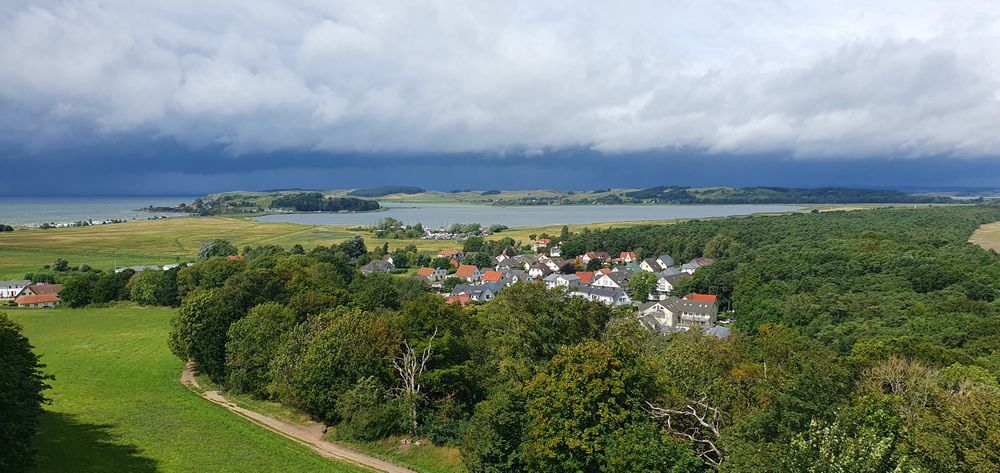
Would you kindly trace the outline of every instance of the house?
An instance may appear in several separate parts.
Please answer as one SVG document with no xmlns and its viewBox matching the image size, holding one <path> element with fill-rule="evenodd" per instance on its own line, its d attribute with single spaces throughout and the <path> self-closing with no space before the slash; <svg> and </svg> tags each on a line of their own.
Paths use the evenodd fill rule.
<svg viewBox="0 0 1000 473">
<path fill-rule="evenodd" d="M 390 273 L 396 269 L 393 264 L 389 262 L 380 260 L 375 260 L 370 262 L 363 266 L 360 270 L 363 274 L 384 273 Z"/>
<path fill-rule="evenodd" d="M 681 274 L 682 272 L 681 270 L 676 267 L 669 267 L 656 274 L 659 276 L 665 276 L 675 274 Z"/>
<path fill-rule="evenodd" d="M 718 299 L 716 295 L 693 293 L 691 294 L 685 295 L 683 299 L 696 301 L 707 302 L 717 304 Z"/>
<path fill-rule="evenodd" d="M 10 300 L 15 298 L 28 286 L 32 284 L 32 281 L 28 280 L 10 280 L 8 281 L 0 281 L 0 300 Z"/>
<path fill-rule="evenodd" d="M 661 272 L 658 277 L 655 290 L 660 299 L 665 299 L 668 294 L 674 290 L 680 281 L 691 276 L 687 273 L 681 273 L 667 274 L 665 275 Z"/>
<path fill-rule="evenodd" d="M 390 254 L 385 254 L 384 256 L 383 254 L 382 260 L 390 263 L 394 265 L 395 263 L 392 255 Z"/>
<path fill-rule="evenodd" d="M 696 300 L 680 299 L 676 301 L 679 312 L 679 325 L 691 326 L 710 327 L 715 326 L 717 320 L 718 310 L 717 303 Z"/>
<path fill-rule="evenodd" d="M 527 272 L 523 270 L 519 269 L 506 269 L 500 270 L 506 280 L 506 285 L 509 286 L 521 282 L 527 282 L 530 278 Z"/>
<path fill-rule="evenodd" d="M 464 279 L 470 283 L 473 283 L 477 281 L 482 277 L 482 273 L 478 267 L 471 265 L 460 265 L 455 272 L 454 276 L 459 278 Z"/>
<path fill-rule="evenodd" d="M 656 258 L 656 262 L 660 265 L 663 270 L 665 270 L 675 265 L 676 263 L 672 257 L 668 255 L 661 255 Z"/>
<path fill-rule="evenodd" d="M 140 266 L 132 266 L 128 267 L 116 268 L 114 270 L 115 273 L 121 273 L 127 270 L 131 270 L 136 273 L 139 273 L 148 270 L 156 271 L 157 270 L 161 270 L 161 267 L 157 265 L 142 265 Z M 232 255 L 227 257 L 231 261 L 238 260 L 242 260 L 243 256 Z"/>
<path fill-rule="evenodd" d="M 566 263 L 564 260 L 558 259 L 553 259 L 547 258 L 541 263 L 546 265 L 552 272 L 559 271 L 562 266 Z"/>
<path fill-rule="evenodd" d="M 44 294 L 40 295 L 26 295 L 18 297 L 15 302 L 19 308 L 53 308 L 58 306 L 61 302 L 60 298 L 54 294 Z"/>
<path fill-rule="evenodd" d="M 679 299 L 675 297 L 668 297 L 662 300 L 646 303 L 639 306 L 638 315 L 640 322 L 648 328 L 659 333 L 665 333 L 674 332 L 692 327 L 714 327 L 716 322 L 718 310 L 717 305 L 713 302 L 683 299 Z"/>
<path fill-rule="evenodd" d="M 693 274 L 696 270 L 714 263 L 714 260 L 709 258 L 696 258 L 681 266 L 681 271 L 686 273 Z"/>
<path fill-rule="evenodd" d="M 584 286 L 580 286 L 568 294 L 574 297 L 581 297 L 587 300 L 599 302 L 609 305 L 626 305 L 631 304 L 631 300 L 627 294 L 623 289 L 606 287 Z"/>
<path fill-rule="evenodd" d="M 638 262 L 638 257 L 635 252 L 630 252 L 622 251 L 616 261 L 621 263 Z"/>
<path fill-rule="evenodd" d="M 560 257 L 561 255 L 561 247 L 557 245 L 553 245 L 549 247 L 549 255 L 553 257 Z"/>
<path fill-rule="evenodd" d="M 230 261 L 243 261 L 246 259 L 245 256 L 241 255 L 230 255 L 226 258 Z M 158 269 L 160 268 L 153 266 L 155 267 L 147 267 L 147 269 Z"/>
<path fill-rule="evenodd" d="M 670 333 L 684 330 L 678 324 L 678 319 L 677 308 L 672 304 L 673 300 L 668 301 L 659 301 L 644 303 L 639 306 L 637 315 L 639 320 L 646 328 L 658 333 Z"/>
<path fill-rule="evenodd" d="M 553 272 L 549 267 L 543 264 L 538 263 L 533 265 L 529 267 L 527 272 L 530 278 L 535 279 L 540 279 L 545 277 Z"/>
<path fill-rule="evenodd" d="M 417 269 L 416 277 L 422 279 L 431 284 L 442 281 L 447 277 L 447 272 L 443 269 L 424 267 Z"/>
<path fill-rule="evenodd" d="M 23 296 L 44 295 L 49 294 L 58 295 L 64 286 L 60 284 L 32 284 L 27 286 L 17 295 L 18 297 Z"/>
<path fill-rule="evenodd" d="M 628 287 L 628 281 L 630 280 L 632 273 L 628 271 L 619 271 L 600 275 L 599 277 L 595 275 L 595 277 L 590 286 L 600 287 L 624 289 Z"/>
<path fill-rule="evenodd" d="M 609 254 L 605 252 L 586 252 L 581 258 L 581 260 L 584 265 L 588 264 L 591 260 L 597 260 L 602 262 L 607 261 L 611 259 Z"/>
<path fill-rule="evenodd" d="M 452 267 L 457 269 L 461 265 L 460 261 L 456 258 L 452 257 L 449 261 L 449 265 Z"/>
<path fill-rule="evenodd" d="M 495 287 L 491 285 L 481 285 L 459 284 L 451 291 L 450 296 L 467 295 L 472 301 L 481 302 L 487 302 L 491 300 L 496 296 Z"/>
<path fill-rule="evenodd" d="M 642 269 L 638 263 L 634 261 L 630 262 L 625 263 L 625 269 L 633 273 L 637 272 L 642 271 Z"/>
<path fill-rule="evenodd" d="M 543 248 L 548 247 L 551 242 L 549 239 L 542 238 L 537 240 L 532 243 L 532 251 L 538 251 Z"/>
<path fill-rule="evenodd" d="M 574 274 L 580 279 L 579 283 L 582 284 L 588 285 L 592 284 L 592 282 L 596 273 L 594 272 L 578 272 Z"/>
<path fill-rule="evenodd" d="M 486 271 L 482 273 L 481 282 L 485 283 L 507 285 L 509 281 L 508 280 L 504 272 L 500 271 Z"/>
<path fill-rule="evenodd" d="M 442 250 L 436 255 L 439 257 L 458 260 L 459 262 L 464 256 L 464 252 L 457 250 Z"/>
<path fill-rule="evenodd" d="M 564 274 L 554 273 L 544 278 L 545 286 L 550 289 L 557 287 L 576 287 L 580 285 L 580 278 L 574 274 Z"/>
<path fill-rule="evenodd" d="M 640 270 L 653 273 L 658 273 L 664 269 L 655 258 L 646 258 L 639 263 Z"/>
</svg>

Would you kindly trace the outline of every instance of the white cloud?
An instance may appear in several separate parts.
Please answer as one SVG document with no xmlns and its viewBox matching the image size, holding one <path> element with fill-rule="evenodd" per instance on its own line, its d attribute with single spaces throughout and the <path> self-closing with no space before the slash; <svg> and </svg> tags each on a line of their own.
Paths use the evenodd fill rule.
<svg viewBox="0 0 1000 473">
<path fill-rule="evenodd" d="M 0 18 L 0 103 L 0 124 L 32 123 L 0 133 L 0 137 L 37 145 L 71 136 L 56 130 L 85 128 L 97 136 L 136 131 L 171 137 L 188 144 L 227 143 L 233 153 L 283 149 L 345 151 L 414 151 L 423 152 L 533 150 L 583 146 L 614 153 L 680 147 L 727 153 L 788 153 L 798 158 L 949 155 L 963 157 L 1000 156 L 1000 3 L 983 1 L 789 2 L 507 2 L 258 0 L 226 1 L 34 1 L 0 0 L 8 4 Z"/>
</svg>

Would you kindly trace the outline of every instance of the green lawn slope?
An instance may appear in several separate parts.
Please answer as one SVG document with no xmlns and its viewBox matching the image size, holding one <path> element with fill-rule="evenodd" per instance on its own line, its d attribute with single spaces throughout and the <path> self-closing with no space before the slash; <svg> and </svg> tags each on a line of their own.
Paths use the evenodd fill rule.
<svg viewBox="0 0 1000 473">
<path fill-rule="evenodd" d="M 25 327 L 25 332 L 47 366 L 45 371 L 56 376 L 47 394 L 52 400 L 43 416 L 37 441 L 39 472 L 268 472 L 308 471 L 313 472 L 350 472 L 367 471 L 354 466 L 324 459 L 307 448 L 253 424 L 194 394 L 177 381 L 183 364 L 169 352 L 166 343 L 172 309 L 109 308 L 105 309 L 8 310 L 9 314 Z"/>
</svg>

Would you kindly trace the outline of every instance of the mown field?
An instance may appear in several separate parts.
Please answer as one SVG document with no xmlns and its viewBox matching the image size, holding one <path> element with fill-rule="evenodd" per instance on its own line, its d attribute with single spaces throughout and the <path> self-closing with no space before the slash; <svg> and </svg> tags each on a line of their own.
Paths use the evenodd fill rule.
<svg viewBox="0 0 1000 473">
<path fill-rule="evenodd" d="M 980 246 L 984 248 L 996 251 L 1000 251 L 1000 221 L 983 225 L 976 230 L 970 238 L 970 242 Z"/>
<path fill-rule="evenodd" d="M 298 471 L 360 472 L 361 468 L 324 459 L 307 448 L 264 429 L 194 394 L 177 381 L 183 364 L 169 352 L 166 343 L 172 310 L 124 307 L 95 309 L 9 310 L 9 315 L 24 326 L 27 335 L 47 366 L 45 371 L 56 376 L 46 394 L 52 401 L 42 418 L 37 440 L 39 472 L 184 472 L 201 471 L 224 472 L 275 472 Z"/>
</svg>

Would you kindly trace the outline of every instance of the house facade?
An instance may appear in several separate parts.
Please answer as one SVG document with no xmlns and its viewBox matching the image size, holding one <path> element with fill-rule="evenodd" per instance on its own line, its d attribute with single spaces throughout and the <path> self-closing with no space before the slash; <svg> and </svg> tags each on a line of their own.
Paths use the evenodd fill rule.
<svg viewBox="0 0 1000 473">
<path fill-rule="evenodd" d="M 360 270 L 363 274 L 384 273 L 390 273 L 396 269 L 393 264 L 387 261 L 379 260 L 375 260 L 370 262 L 363 266 Z"/>
<path fill-rule="evenodd" d="M 11 300 L 15 298 L 28 286 L 32 284 L 32 281 L 28 280 L 9 280 L 7 281 L 0 281 L 0 300 Z"/>
<path fill-rule="evenodd" d="M 580 286 L 568 294 L 571 296 L 583 298 L 590 301 L 600 302 L 609 305 L 619 306 L 622 305 L 628 305 L 632 302 L 628 295 L 623 289 L 615 288 L 587 286 Z"/>
<path fill-rule="evenodd" d="M 465 280 L 471 283 L 476 282 L 480 280 L 482 276 L 482 272 L 478 267 L 471 265 L 460 265 L 455 272 L 454 276 Z"/>
</svg>

